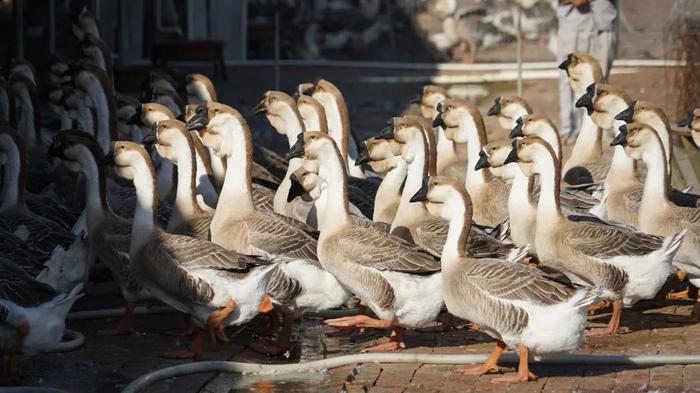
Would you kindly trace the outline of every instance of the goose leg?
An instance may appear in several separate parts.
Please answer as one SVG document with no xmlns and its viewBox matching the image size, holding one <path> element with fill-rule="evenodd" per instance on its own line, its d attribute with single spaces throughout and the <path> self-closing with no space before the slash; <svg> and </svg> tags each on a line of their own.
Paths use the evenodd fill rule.
<svg viewBox="0 0 700 393">
<path fill-rule="evenodd" d="M 518 371 L 515 375 L 511 376 L 500 377 L 494 378 L 491 382 L 497 383 L 501 382 L 512 383 L 524 382 L 533 381 L 537 380 L 537 376 L 529 371 L 528 354 L 528 348 L 521 344 L 518 349 L 519 357 L 519 362 Z"/>
<path fill-rule="evenodd" d="M 171 351 L 160 354 L 160 357 L 172 359 L 196 359 L 201 356 L 203 343 L 207 332 L 204 330 L 199 330 L 197 335 L 192 343 L 188 349 L 175 351 Z"/>
<path fill-rule="evenodd" d="M 97 334 L 99 336 L 114 336 L 125 335 L 130 334 L 130 324 L 136 304 L 132 302 L 128 302 L 125 308 L 125 311 L 120 320 L 118 325 L 114 327 L 98 331 Z"/>
<path fill-rule="evenodd" d="M 397 325 L 393 325 L 393 329 L 391 333 L 389 341 L 387 342 L 364 348 L 361 352 L 375 352 L 392 351 L 400 349 L 404 349 L 406 346 L 403 340 L 403 328 Z M 379 321 L 382 322 L 391 322 L 389 321 Z"/>
<path fill-rule="evenodd" d="M 386 329 L 393 325 L 393 321 L 375 319 L 364 315 L 357 315 L 331 319 L 324 320 L 324 323 L 332 327 L 338 327 L 343 328 L 347 327 L 370 328 Z"/>
<path fill-rule="evenodd" d="M 235 310 L 236 306 L 235 300 L 231 299 L 226 304 L 222 309 L 215 313 L 209 316 L 207 323 L 207 329 L 209 333 L 212 343 L 217 344 L 217 338 L 224 337 L 223 342 L 227 342 L 228 340 L 225 336 L 223 332 L 222 322 Z"/>
<path fill-rule="evenodd" d="M 619 332 L 620 322 L 623 307 L 622 300 L 618 299 L 619 300 L 614 300 L 612 304 L 613 308 L 613 312 L 608 325 L 606 328 L 596 328 L 588 330 L 585 334 L 587 336 L 613 335 Z"/>
<path fill-rule="evenodd" d="M 477 366 L 464 367 L 456 368 L 454 372 L 465 375 L 475 375 L 479 376 L 493 372 L 499 372 L 498 362 L 502 354 L 506 347 L 505 343 L 501 341 L 497 341 L 496 347 L 493 351 L 489 356 L 484 364 Z"/>
</svg>

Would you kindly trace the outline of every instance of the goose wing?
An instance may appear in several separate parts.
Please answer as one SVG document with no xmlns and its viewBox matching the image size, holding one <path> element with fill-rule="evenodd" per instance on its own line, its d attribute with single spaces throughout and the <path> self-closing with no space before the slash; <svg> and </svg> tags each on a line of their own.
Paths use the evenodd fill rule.
<svg viewBox="0 0 700 393">
<path fill-rule="evenodd" d="M 550 305 L 567 301 L 575 291 L 558 282 L 552 280 L 544 274 L 538 271 L 519 264 L 515 264 L 496 259 L 479 259 L 477 263 L 471 264 L 467 276 L 471 284 L 491 297 L 511 301 L 524 301 L 544 305 Z"/>
<path fill-rule="evenodd" d="M 198 239 L 208 240 L 210 236 L 210 226 L 214 216 L 211 214 L 203 214 L 194 217 L 174 229 L 172 233 L 180 235 L 189 236 Z"/>
<path fill-rule="evenodd" d="M 49 253 L 57 246 L 62 246 L 67 247 L 74 241 L 75 236 L 57 224 L 48 220 L 21 214 L 10 214 L 3 214 L 0 218 L 0 228 L 13 233 L 18 237 L 24 240 L 29 244 L 44 253 Z"/>
<path fill-rule="evenodd" d="M 684 207 L 676 207 L 675 210 L 676 214 L 680 219 L 683 226 L 696 235 L 700 235 L 700 208 Z"/>
<path fill-rule="evenodd" d="M 258 211 L 253 219 L 246 221 L 248 237 L 251 244 L 256 248 L 260 249 L 264 253 L 285 259 L 302 259 L 313 262 L 318 263 L 318 259 L 316 251 L 317 243 L 315 239 L 295 225 L 296 220 L 274 213 Z"/>
<path fill-rule="evenodd" d="M 338 243 L 341 253 L 352 262 L 379 270 L 403 272 L 408 273 L 428 273 L 440 271 L 440 261 L 422 250 L 417 246 L 409 243 L 397 237 L 373 228 L 355 226 L 342 232 L 342 238 Z"/>
<path fill-rule="evenodd" d="M 11 261 L 3 258 L 0 261 L 0 299 L 8 300 L 22 307 L 36 307 L 51 300 L 56 296 L 56 292 L 49 286 L 33 279 L 26 273 Z"/>
<path fill-rule="evenodd" d="M 628 230 L 608 225 L 601 225 L 590 222 L 575 222 L 561 235 L 570 247 L 586 255 L 598 258 L 606 259 L 618 256 L 639 256 L 651 253 L 661 248 L 663 244 L 663 238 L 656 236 Z"/>
</svg>

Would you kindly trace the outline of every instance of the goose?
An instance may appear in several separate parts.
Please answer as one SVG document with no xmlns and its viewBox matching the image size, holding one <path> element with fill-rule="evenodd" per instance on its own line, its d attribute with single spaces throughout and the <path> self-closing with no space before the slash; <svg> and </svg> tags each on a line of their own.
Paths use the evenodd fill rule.
<svg viewBox="0 0 700 393">
<path fill-rule="evenodd" d="M 550 353 L 575 351 L 580 345 L 586 322 L 587 308 L 598 300 L 603 291 L 597 287 L 574 290 L 550 279 L 539 271 L 499 259 L 471 258 L 466 252 L 471 220 L 471 205 L 469 195 L 459 183 L 446 177 L 431 177 L 425 179 L 420 190 L 411 198 L 415 201 L 426 201 L 441 205 L 441 216 L 449 221 L 449 232 L 441 256 L 442 278 L 442 293 L 449 312 L 478 324 L 484 332 L 497 340 L 497 346 L 483 365 L 457 369 L 456 372 L 469 375 L 481 375 L 499 371 L 497 364 L 503 350 L 507 348 L 517 348 L 520 359 L 517 375 L 497 378 L 491 382 L 525 382 L 537 379 L 528 369 L 528 359 L 531 352 L 536 358 Z"/>
<path fill-rule="evenodd" d="M 340 90 L 330 82 L 322 79 L 315 83 L 311 96 L 323 106 L 328 121 L 328 133 L 336 142 L 347 163 L 350 185 L 362 190 L 366 200 L 373 201 L 379 184 L 378 179 L 369 177 L 360 166 L 354 165 L 357 157 L 359 143 L 350 128 L 349 115 L 344 98 Z M 362 209 L 365 217 L 372 217 L 372 205 L 359 205 L 356 197 L 352 202 Z"/>
<path fill-rule="evenodd" d="M 603 151 L 602 142 L 602 131 L 587 113 L 583 113 L 581 127 L 569 157 L 563 164 L 563 181 L 571 185 L 580 184 L 601 183 L 605 180 L 610 163 L 610 157 Z M 604 78 L 599 62 L 594 58 L 586 53 L 574 52 L 567 55 L 566 59 L 559 65 L 559 69 L 565 70 L 575 98 L 581 97 L 592 83 L 604 83 Z"/>
<path fill-rule="evenodd" d="M 117 136 L 116 134 L 118 121 L 116 111 L 116 103 L 111 82 L 108 75 L 101 69 L 91 64 L 81 62 L 74 67 L 72 79 L 76 87 L 84 91 L 94 106 L 95 114 L 96 126 L 94 130 L 94 135 L 104 153 L 108 152 L 111 141 L 115 140 Z"/>
<path fill-rule="evenodd" d="M 697 256 L 700 249 L 700 208 L 678 206 L 671 201 L 669 193 L 670 181 L 666 159 L 662 141 L 652 127 L 646 124 L 633 122 L 620 127 L 618 136 L 612 141 L 615 145 L 624 147 L 625 152 L 632 158 L 638 160 L 643 160 L 647 167 L 647 176 L 644 183 L 644 189 L 639 212 L 639 230 L 661 236 L 668 236 L 680 231 L 688 232 L 673 262 L 676 267 L 688 273 L 691 283 L 696 287 L 700 286 L 700 267 Z M 679 320 L 699 321 L 700 317 L 700 305 L 697 301 L 690 316 Z"/>
<path fill-rule="evenodd" d="M 155 183 L 155 171 L 149 155 L 144 148 L 132 142 L 114 142 L 113 149 L 105 159 L 106 163 L 113 166 L 119 176 L 132 180 L 135 184 L 138 202 L 132 227 L 129 251 L 130 265 L 137 279 L 153 296 L 174 308 L 190 315 L 200 331 L 192 345 L 186 350 L 162 354 L 167 357 L 184 358 L 199 357 L 204 339 L 208 332 L 213 342 L 228 341 L 223 331 L 225 327 L 244 323 L 256 316 L 263 301 L 268 280 L 277 265 L 230 251 L 214 243 L 186 236 L 169 234 L 159 228 L 155 214 L 159 200 Z"/>
<path fill-rule="evenodd" d="M 203 148 L 206 149 L 211 168 L 211 174 L 213 177 L 215 188 L 219 191 L 221 190 L 225 178 L 226 166 L 225 160 L 215 154 L 213 150 L 201 144 L 201 137 L 197 131 L 191 131 L 192 135 L 197 137 L 197 141 L 199 141 Z M 196 114 L 197 105 L 193 104 L 188 104 L 185 108 L 185 124 Z M 258 165 L 254 172 L 254 176 L 260 176 L 260 173 L 265 173 L 263 176 L 271 181 L 276 180 L 266 169 Z"/>
<path fill-rule="evenodd" d="M 409 200 L 420 187 L 423 179 L 429 172 L 428 167 L 430 151 L 427 146 L 425 132 L 419 123 L 408 117 L 396 119 L 394 128 L 385 128 L 379 138 L 391 139 L 395 143 L 399 144 L 400 156 L 408 163 L 406 180 L 401 193 L 401 197 L 397 211 L 391 224 L 391 233 L 415 244 L 435 257 L 439 257 L 447 235 L 448 223 L 440 218 L 429 214 L 429 207 L 421 203 L 414 203 Z M 511 245 L 502 243 L 474 227 L 468 249 L 473 255 L 482 256 L 494 256 L 515 258 L 523 251 Z"/>
<path fill-rule="evenodd" d="M 78 284 L 68 290 L 59 292 L 48 286 L 33 279 L 12 262 L 3 258 L 0 263 L 0 349 L 5 356 L 2 373 L 3 378 L 17 379 L 19 370 L 19 356 L 28 357 L 51 350 L 57 346 L 63 337 L 66 316 L 74 303 L 81 296 L 82 284 Z"/>
<path fill-rule="evenodd" d="M 519 118 L 525 116 L 532 114 L 533 112 L 528 102 L 524 98 L 517 96 L 499 96 L 494 99 L 494 103 L 487 113 L 488 116 L 496 116 L 499 124 L 504 130 L 511 130 L 516 127 L 516 123 Z"/>
<path fill-rule="evenodd" d="M 467 164 L 464 158 L 467 156 L 467 146 L 463 143 L 458 143 L 446 137 L 444 127 L 434 122 L 432 125 L 436 130 L 436 170 L 438 175 L 450 177 L 462 183 L 466 176 Z M 434 120 L 438 114 L 437 108 L 438 104 L 449 97 L 446 90 L 440 86 L 432 85 L 425 85 L 419 100 L 421 113 L 427 119 Z"/>
<path fill-rule="evenodd" d="M 372 222 L 384 224 L 390 228 L 400 203 L 401 193 L 403 187 L 407 176 L 408 164 L 401 156 L 398 150 L 398 145 L 391 140 L 374 138 L 374 137 L 363 142 L 360 146 L 360 150 L 356 164 L 368 164 L 375 173 L 382 174 L 383 178 L 377 191 L 374 202 Z"/>
<path fill-rule="evenodd" d="M 690 110 L 687 116 L 679 122 L 679 127 L 688 127 L 690 130 L 692 139 L 696 146 L 700 148 L 700 108 L 695 108 Z"/>
<path fill-rule="evenodd" d="M 110 80 L 113 80 L 113 63 L 111 54 L 111 50 L 107 44 L 98 37 L 91 34 L 86 34 L 85 38 L 81 43 L 81 48 L 84 55 L 86 57 L 96 66 L 106 72 L 106 73 Z"/>
<path fill-rule="evenodd" d="M 495 227 L 502 223 L 507 216 L 507 205 L 508 193 L 510 186 L 499 179 L 494 179 L 488 171 L 476 171 L 475 166 L 479 158 L 479 152 L 487 142 L 483 119 L 476 106 L 466 100 L 447 99 L 438 104 L 438 114 L 435 120 L 435 124 L 444 128 L 446 137 L 458 143 L 467 143 L 467 169 L 465 179 L 465 186 L 474 205 L 474 219 L 475 223 L 491 227 Z"/>
<path fill-rule="evenodd" d="M 101 37 L 99 24 L 96 17 L 86 8 L 88 7 L 83 7 L 79 13 L 75 17 L 72 24 L 72 32 L 80 42 L 85 39 L 86 35 L 90 34 L 96 37 Z"/>
<path fill-rule="evenodd" d="M 137 110 L 141 107 L 141 103 L 136 98 L 129 96 L 119 94 L 115 96 L 117 107 L 117 115 L 118 121 L 117 136 L 119 140 L 126 140 L 141 143 L 143 138 L 143 134 L 140 126 L 131 122 L 131 118 L 136 114 Z M 72 128 L 70 127 L 64 127 L 63 129 Z"/>
<path fill-rule="evenodd" d="M 438 264 L 434 258 L 417 247 L 394 236 L 370 226 L 355 225 L 348 211 L 348 190 L 347 161 L 331 137 L 314 130 L 300 135 L 288 154 L 290 158 L 298 157 L 318 161 L 318 174 L 326 184 L 326 205 L 319 217 L 324 221 L 318 243 L 318 253 L 320 264 L 347 289 L 352 292 L 373 311 L 377 320 L 363 315 L 326 320 L 326 324 L 335 327 L 357 327 L 392 328 L 391 341 L 364 349 L 364 351 L 377 351 L 394 350 L 405 347 L 402 334 L 404 327 L 417 327 L 435 320 L 443 304 L 440 292 L 440 274 Z"/>
<path fill-rule="evenodd" d="M 13 127 L 16 127 L 16 122 L 15 118 L 16 114 L 16 109 L 15 105 L 14 94 L 8 82 L 4 77 L 0 77 L 0 117 L 4 123 Z"/>
<path fill-rule="evenodd" d="M 560 165 L 551 146 L 539 137 L 526 137 L 514 143 L 506 163 L 516 161 L 527 176 L 540 175 L 541 191 L 537 207 L 536 244 L 538 258 L 543 265 L 562 271 L 575 285 L 599 287 L 604 290 L 603 297 L 613 302 L 613 314 L 607 328 L 588 330 L 587 335 L 615 334 L 618 330 L 623 305 L 630 305 L 639 300 L 653 298 L 673 272 L 671 261 L 677 252 L 685 235 L 685 231 L 663 238 L 622 228 L 590 222 L 577 222 L 568 220 L 562 213 L 559 201 L 559 191 L 561 178 Z"/>
<path fill-rule="evenodd" d="M 637 217 L 639 205 L 641 186 L 638 177 L 636 162 L 625 154 L 622 146 L 615 146 L 613 156 L 604 185 L 604 193 L 601 199 L 602 211 L 601 217 L 637 227 Z M 588 114 L 599 127 L 604 130 L 613 130 L 616 115 L 626 109 L 633 102 L 622 90 L 614 86 L 603 84 L 592 84 L 587 89 L 586 93 L 576 102 L 576 106 L 586 108 Z M 615 130 L 615 134 L 619 131 Z"/>
<path fill-rule="evenodd" d="M 161 104 L 169 109 L 177 119 L 184 120 L 184 113 L 185 103 L 177 92 L 172 91 L 169 89 L 165 89 L 158 87 L 153 87 L 147 94 L 144 101 Z"/>
<path fill-rule="evenodd" d="M 326 114 L 324 108 L 317 100 L 310 96 L 306 95 L 300 95 L 297 99 L 297 107 L 303 121 L 305 129 L 319 131 L 325 134 L 328 134 L 328 124 Z"/>
<path fill-rule="evenodd" d="M 316 240 L 308 232 L 311 228 L 291 218 L 272 212 L 256 209 L 252 196 L 251 166 L 252 162 L 252 137 L 249 127 L 238 111 L 223 104 L 209 102 L 191 120 L 190 127 L 199 128 L 202 124 L 203 142 L 227 161 L 227 176 L 220 196 L 229 203 L 217 207 L 210 224 L 211 240 L 224 247 L 243 254 L 281 262 L 280 271 L 296 283 L 299 293 L 272 293 L 272 299 L 293 312 L 325 310 L 341 306 L 348 300 L 349 294 L 332 275 L 320 266 L 316 252 Z M 289 345 L 288 337 L 284 337 L 279 348 L 275 348 L 274 353 L 285 352 Z"/>
<path fill-rule="evenodd" d="M 9 79 L 11 80 L 17 77 L 22 77 L 27 79 L 35 86 L 39 86 L 39 81 L 35 67 L 32 63 L 25 59 L 16 58 L 12 58 L 9 65 L 8 70 Z"/>
<path fill-rule="evenodd" d="M 214 86 L 210 79 L 205 75 L 197 73 L 188 74 L 185 79 L 185 89 L 187 97 L 187 103 L 192 104 L 201 105 L 208 101 L 218 102 L 218 96 Z"/>
<path fill-rule="evenodd" d="M 671 130 L 668 118 L 662 109 L 650 102 L 644 101 L 633 101 L 629 107 L 615 116 L 615 120 L 620 120 L 627 123 L 636 122 L 644 123 L 652 127 L 657 133 L 662 142 L 666 156 L 667 168 L 670 179 L 673 173 L 673 142 L 671 136 Z M 700 196 L 695 194 L 687 193 L 671 187 L 669 197 L 674 204 L 687 207 L 694 207 L 698 206 Z M 641 200 L 641 189 L 638 199 Z"/>
</svg>

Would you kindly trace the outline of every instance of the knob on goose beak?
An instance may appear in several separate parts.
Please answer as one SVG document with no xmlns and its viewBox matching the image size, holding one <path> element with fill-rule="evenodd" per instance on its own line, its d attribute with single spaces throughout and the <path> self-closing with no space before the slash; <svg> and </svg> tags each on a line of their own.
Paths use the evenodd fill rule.
<svg viewBox="0 0 700 393">
<path fill-rule="evenodd" d="M 488 160 L 488 155 L 483 149 L 479 151 L 479 159 L 477 162 L 475 166 L 475 170 L 479 170 L 481 169 L 490 167 L 490 164 Z"/>
<path fill-rule="evenodd" d="M 417 202 L 426 201 L 429 189 L 429 182 L 430 178 L 426 176 L 423 180 L 421 188 L 411 197 L 410 202 Z"/>
<path fill-rule="evenodd" d="M 633 101 L 626 109 L 619 113 L 615 116 L 615 120 L 618 120 L 623 121 L 627 123 L 631 123 L 633 120 L 634 113 L 636 102 L 637 101 Z"/>
<path fill-rule="evenodd" d="M 140 125 L 142 121 L 141 118 L 142 118 L 143 110 L 141 105 L 140 105 L 136 108 L 136 112 L 127 120 L 127 125 Z"/>
<path fill-rule="evenodd" d="M 196 109 L 193 117 L 187 122 L 186 126 L 188 131 L 196 130 L 200 130 L 207 127 L 209 120 L 208 115 L 208 111 L 207 107 L 203 105 L 199 105 Z"/>
<path fill-rule="evenodd" d="M 513 141 L 512 148 L 511 152 L 509 154 L 504 162 L 504 165 L 509 163 L 518 162 L 518 160 L 517 141 Z"/>
<path fill-rule="evenodd" d="M 494 100 L 494 103 L 492 107 L 488 110 L 487 115 L 490 116 L 495 116 L 500 114 L 501 112 L 501 99 L 502 98 L 498 97 Z"/>
<path fill-rule="evenodd" d="M 357 159 L 355 161 L 355 166 L 359 166 L 370 161 L 370 157 L 366 142 L 361 142 L 360 146 Z"/>
<path fill-rule="evenodd" d="M 305 153 L 304 144 L 303 133 L 299 133 L 297 140 L 293 146 L 290 149 L 286 157 L 289 160 L 293 158 L 296 158 L 303 157 Z"/>
<path fill-rule="evenodd" d="M 394 138 L 394 127 L 393 122 L 390 122 L 390 123 L 381 130 L 380 130 L 379 134 L 374 137 L 377 139 L 381 139 L 390 140 Z"/>
<path fill-rule="evenodd" d="M 678 125 L 680 127 L 690 127 L 691 124 L 694 116 L 693 113 L 694 112 L 692 108 L 688 113 L 686 117 L 681 120 Z"/>
<path fill-rule="evenodd" d="M 289 178 L 291 183 L 290 189 L 289 189 L 287 197 L 287 202 L 289 203 L 293 201 L 297 197 L 303 195 L 305 191 L 298 178 L 296 174 L 292 173 Z"/>
<path fill-rule="evenodd" d="M 627 144 L 627 134 L 628 130 L 626 124 L 619 126 L 619 131 L 620 131 L 614 138 L 611 142 L 610 146 L 626 146 Z"/>
<path fill-rule="evenodd" d="M 510 138 L 523 137 L 524 137 L 523 128 L 523 118 L 519 117 L 516 122 L 516 126 L 512 129 L 509 135 Z"/>
<path fill-rule="evenodd" d="M 589 116 L 593 113 L 593 99 L 595 84 L 591 84 L 587 89 L 586 93 L 579 98 L 575 104 L 575 107 L 580 108 L 586 108 L 587 112 Z"/>
<path fill-rule="evenodd" d="M 572 62 L 572 54 L 568 54 L 564 61 L 557 67 L 562 70 L 568 71 L 568 67 Z"/>
</svg>

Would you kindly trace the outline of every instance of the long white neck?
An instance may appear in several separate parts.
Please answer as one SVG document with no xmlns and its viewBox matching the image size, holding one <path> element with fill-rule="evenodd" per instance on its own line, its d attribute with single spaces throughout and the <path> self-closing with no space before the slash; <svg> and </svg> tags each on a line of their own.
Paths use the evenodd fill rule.
<svg viewBox="0 0 700 393">
<path fill-rule="evenodd" d="M 551 154 L 546 157 L 542 157 L 540 162 L 535 164 L 539 170 L 541 191 L 537 208 L 537 232 L 541 230 L 545 232 L 552 228 L 564 218 L 561 212 L 559 196 L 560 190 L 560 182 L 561 176 L 558 172 L 558 166 L 556 160 Z"/>
<path fill-rule="evenodd" d="M 529 178 L 523 174 L 520 168 L 516 168 L 517 172 L 514 176 L 507 203 L 508 209 L 508 213 L 511 225 L 511 237 L 516 245 L 522 246 L 532 242 L 528 233 L 532 232 L 535 222 L 537 214 L 537 207 L 532 197 L 532 189 L 534 182 L 534 178 Z M 507 164 L 510 165 L 518 165 L 516 164 Z M 530 247 L 534 247 L 533 243 Z"/>
<path fill-rule="evenodd" d="M 132 166 L 135 175 L 134 179 L 137 201 L 132 224 L 132 232 L 130 248 L 130 254 L 132 257 L 146 244 L 157 229 L 156 218 L 156 214 L 158 206 L 158 199 L 153 170 L 144 162 L 140 162 Z"/>
<path fill-rule="evenodd" d="M 217 191 L 221 190 L 223 186 L 225 178 L 226 168 L 225 160 L 218 156 L 212 148 L 206 147 L 209 152 L 214 180 L 216 187 Z"/>
<path fill-rule="evenodd" d="M 444 174 L 446 169 L 450 166 L 460 161 L 464 161 L 467 157 L 460 157 L 457 152 L 458 150 L 457 146 L 463 144 L 458 144 L 446 137 L 444 129 L 442 127 L 438 127 L 436 142 L 436 151 L 437 155 L 436 166 L 437 173 L 440 175 Z"/>
<path fill-rule="evenodd" d="M 96 159 L 90 151 L 85 148 L 81 148 L 78 157 L 81 166 L 81 170 L 86 179 L 86 183 L 85 187 L 86 191 L 86 216 L 88 228 L 92 231 L 99 223 L 103 221 L 106 215 L 111 213 L 106 197 L 106 176 L 105 169 L 97 165 Z"/>
<path fill-rule="evenodd" d="M 564 166 L 564 171 L 583 162 L 590 162 L 590 160 L 597 159 L 602 156 L 602 146 L 601 142 L 602 138 L 602 132 L 592 119 L 587 113 L 584 113 L 580 130 L 569 159 Z"/>
<path fill-rule="evenodd" d="M 87 92 L 90 98 L 93 102 L 96 110 L 97 120 L 97 125 L 95 137 L 102 150 L 106 153 L 110 150 L 111 138 L 111 123 L 110 119 L 113 115 L 110 110 L 106 93 L 100 84 L 90 84 L 88 87 Z"/>
<path fill-rule="evenodd" d="M 278 187 L 273 200 L 273 207 L 274 211 L 280 214 L 286 214 L 286 208 L 288 205 L 287 196 L 291 187 L 291 181 L 288 177 L 302 166 L 303 159 L 299 158 L 294 158 L 289 160 L 287 172 Z M 299 134 L 303 133 L 305 129 L 301 119 L 300 115 L 291 108 L 289 108 L 282 114 L 282 125 L 283 129 L 277 131 L 283 131 L 287 137 L 290 149 L 296 143 Z"/>
<path fill-rule="evenodd" d="M 325 110 L 327 119 L 329 136 L 334 139 L 346 164 L 346 169 L 350 176 L 362 178 L 366 177 L 361 167 L 353 165 L 357 156 L 357 149 L 350 135 L 347 110 L 344 105 L 338 102 L 338 98 L 335 98 L 329 102 L 324 104 L 325 100 L 321 102 Z"/>
<path fill-rule="evenodd" d="M 467 138 L 467 168 L 466 173 L 465 186 L 470 195 L 474 195 L 478 193 L 482 186 L 491 180 L 490 173 L 487 171 L 474 169 L 479 157 L 479 152 L 487 142 L 481 139 L 473 118 L 470 116 L 463 119 L 459 124 L 460 132 L 466 132 Z"/>
<path fill-rule="evenodd" d="M 617 189 L 622 189 L 638 183 L 636 176 L 636 162 L 626 154 L 623 147 L 618 145 L 619 146 L 614 146 L 614 152 L 611 164 L 604 184 L 606 191 Z M 614 135 L 620 134 L 616 124 L 614 131 Z M 617 123 L 624 124 L 623 122 L 615 121 Z"/>
<path fill-rule="evenodd" d="M 647 174 L 644 185 L 642 201 L 640 208 L 639 220 L 640 230 L 647 232 L 654 231 L 653 212 L 665 212 L 666 208 L 671 204 L 668 197 L 669 178 L 666 169 L 665 157 L 660 143 L 649 143 L 645 148 L 642 157 L 647 167 Z"/>
<path fill-rule="evenodd" d="M 405 181 L 407 176 L 408 164 L 400 157 L 392 157 L 393 167 L 385 175 L 377 190 L 374 205 L 373 221 L 391 224 L 397 212 L 397 206 L 400 202 L 401 194 L 401 188 Z"/>
<path fill-rule="evenodd" d="M 7 150 L 7 164 L 3 166 L 2 196 L 4 196 L 0 205 L 0 213 L 16 209 L 26 209 L 24 198 L 24 193 L 23 186 L 20 181 L 25 174 L 22 172 L 27 169 L 21 164 L 21 160 L 19 152 L 16 147 Z"/>
<path fill-rule="evenodd" d="M 422 218 L 429 214 L 423 202 L 411 202 L 410 199 L 422 186 L 423 179 L 427 174 L 427 160 L 425 144 L 420 142 L 419 138 L 414 138 L 406 148 L 410 148 L 414 152 L 414 156 L 411 162 L 407 166 L 407 172 L 406 179 L 398 208 L 395 216 L 392 222 L 391 229 L 392 233 L 396 228 L 407 228 Z"/>
<path fill-rule="evenodd" d="M 16 108 L 18 125 L 18 129 L 28 149 L 32 150 L 36 148 L 37 144 L 41 142 L 37 136 L 35 120 L 33 103 L 27 88 L 23 86 L 20 90 L 16 102 Z"/>
<path fill-rule="evenodd" d="M 671 140 L 670 131 L 667 127 L 665 122 L 658 116 L 646 116 L 645 122 L 650 126 L 656 130 L 664 149 L 669 177 L 671 176 L 672 172 L 672 167 L 671 163 L 672 157 L 672 144 Z"/>
<path fill-rule="evenodd" d="M 167 228 L 169 232 L 173 230 L 183 223 L 193 218 L 196 214 L 201 212 L 195 198 L 195 177 L 198 175 L 193 170 L 193 166 L 192 157 L 195 153 L 192 144 L 185 140 L 170 145 L 176 155 L 177 165 L 177 182 L 174 209 L 171 214 Z"/>
<path fill-rule="evenodd" d="M 443 270 L 447 270 L 454 267 L 461 265 L 464 261 L 463 257 L 466 251 L 466 244 L 471 225 L 471 218 L 467 212 L 466 203 L 463 199 L 463 196 L 458 195 L 456 191 L 444 205 L 443 208 L 442 216 L 448 218 L 449 222 L 448 232 L 445 244 L 442 250 L 441 263 Z"/>
<path fill-rule="evenodd" d="M 235 220 L 243 218 L 255 211 L 252 196 L 252 144 L 250 132 L 237 125 L 223 125 L 228 129 L 220 131 L 225 137 L 230 138 L 231 153 L 227 157 L 227 169 L 226 176 L 219 200 L 226 201 L 219 204 L 214 214 L 211 226 L 212 234 L 222 232 L 229 220 Z"/>
<path fill-rule="evenodd" d="M 349 213 L 349 206 L 347 190 L 347 176 L 345 168 L 345 161 L 341 161 L 341 157 L 337 151 L 329 151 L 330 149 L 321 153 L 320 158 L 321 165 L 319 169 L 319 176 L 326 182 L 326 203 L 320 214 L 323 223 L 320 235 L 321 239 L 331 236 L 352 223 Z"/>
</svg>

